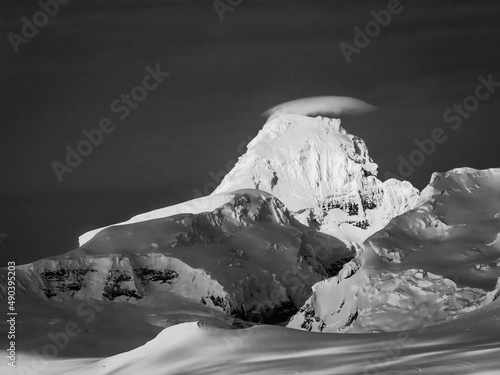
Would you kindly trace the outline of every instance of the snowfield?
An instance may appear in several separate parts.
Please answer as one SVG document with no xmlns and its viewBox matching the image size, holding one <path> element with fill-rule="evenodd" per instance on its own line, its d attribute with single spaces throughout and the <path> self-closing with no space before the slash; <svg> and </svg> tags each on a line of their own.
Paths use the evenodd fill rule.
<svg viewBox="0 0 500 375">
<path fill-rule="evenodd" d="M 445 173 L 434 173 L 428 186 L 420 193 L 408 182 L 378 180 L 376 167 L 362 139 L 348 133 L 336 119 L 287 114 L 288 107 L 303 106 L 304 111 L 313 111 L 307 101 L 278 108 L 212 195 L 139 215 L 127 221 L 92 231 L 80 236 L 80 247 L 64 254 L 17 267 L 17 368 L 2 367 L 2 374 L 54 375 L 201 374 L 451 374 L 500 375 L 500 169 L 478 170 L 460 167 Z M 7 299 L 7 269 L 0 269 L 0 300 Z M 6 338 L 9 326 L 5 320 L 0 326 L 0 336 Z M 0 341 L 0 349 L 9 349 L 6 340 Z"/>
<path fill-rule="evenodd" d="M 382 230 L 374 234 L 364 242 L 362 252 L 335 277 L 315 284 L 313 295 L 287 326 L 295 328 L 329 332 L 375 332 L 411 329 L 423 322 L 430 324 L 439 323 L 480 307 L 487 293 L 494 289 L 500 276 L 500 175 L 500 168 L 481 171 L 468 168 L 463 168 L 444 173 L 434 173 L 429 185 L 423 190 L 420 203 L 412 210 L 395 218 Z"/>
<path fill-rule="evenodd" d="M 448 375 L 453 374 L 494 375 L 499 373 L 500 344 L 498 337 L 500 326 L 500 306 L 498 300 L 484 308 L 453 321 L 432 327 L 394 333 L 360 334 L 324 334 L 300 331 L 273 326 L 261 326 L 240 330 L 228 330 L 207 326 L 194 322 L 177 325 L 166 329 L 150 341 L 131 351 L 101 359 L 92 358 L 64 359 L 49 362 L 38 374 L 103 375 L 119 374 L 124 375 L 146 374 L 153 375 L 178 374 L 319 374 L 323 375 L 410 374 Z M 19 363 L 28 365 L 37 357 L 22 355 Z M 15 374 L 15 371 L 8 370 L 6 374 Z"/>
</svg>

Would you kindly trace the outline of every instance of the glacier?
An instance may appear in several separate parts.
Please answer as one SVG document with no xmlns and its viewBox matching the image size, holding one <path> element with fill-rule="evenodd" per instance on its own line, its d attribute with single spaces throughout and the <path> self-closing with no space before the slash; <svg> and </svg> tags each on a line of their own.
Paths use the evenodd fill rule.
<svg viewBox="0 0 500 375">
<path fill-rule="evenodd" d="M 312 296 L 287 326 L 294 328 L 328 332 L 382 332 L 413 329 L 423 324 L 428 325 L 444 322 L 479 308 L 486 302 L 488 293 L 495 291 L 500 275 L 500 169 L 478 170 L 470 168 L 460 168 L 444 173 L 434 173 L 429 184 L 422 192 L 420 202 L 411 210 L 395 218 L 384 228 L 367 239 L 364 243 L 360 254 L 343 268 L 338 275 L 314 285 Z"/>
<path fill-rule="evenodd" d="M 138 215 L 121 224 L 133 223 L 168 216 L 179 212 L 196 213 L 214 209 L 220 202 L 218 197 L 219 193 L 230 193 L 237 190 L 252 188 L 267 192 L 279 199 L 292 213 L 297 220 L 310 227 L 337 237 L 349 245 L 360 244 L 370 235 L 382 228 L 394 217 L 409 210 L 419 200 L 419 191 L 408 182 L 393 179 L 383 182 L 377 179 L 377 166 L 370 157 L 366 145 L 362 139 L 348 133 L 341 125 L 340 120 L 321 117 L 314 118 L 291 114 L 280 114 L 266 124 L 253 140 L 247 145 L 247 150 L 239 159 L 235 166 L 225 177 L 209 198 L 203 197 L 173 206 Z M 88 241 L 103 228 L 80 235 L 80 246 Z"/>
<path fill-rule="evenodd" d="M 497 374 L 500 280 L 500 169 L 478 170 L 466 167 L 432 175 L 429 185 L 420 192 L 407 181 L 377 179 L 377 167 L 362 139 L 345 131 L 338 119 L 290 114 L 279 106 L 213 194 L 138 215 L 128 220 L 82 234 L 79 248 L 17 267 L 18 310 L 32 313 L 19 318 L 19 369 L 7 368 L 7 374 L 147 374 L 223 374 L 288 373 L 333 374 L 422 373 L 440 375 L 452 373 Z M 68 322 L 76 325 L 80 332 L 64 345 L 58 341 Z M 6 300 L 6 269 L 0 269 L 0 300 Z M 59 358 L 49 358 L 43 352 L 52 345 Z M 7 324 L 2 324 L 0 334 L 6 334 Z"/>
</svg>

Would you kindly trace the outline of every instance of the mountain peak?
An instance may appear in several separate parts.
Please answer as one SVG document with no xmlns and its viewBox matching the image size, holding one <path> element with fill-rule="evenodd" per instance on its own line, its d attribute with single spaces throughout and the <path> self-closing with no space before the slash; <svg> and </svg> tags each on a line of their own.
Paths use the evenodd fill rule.
<svg viewBox="0 0 500 375">
<path fill-rule="evenodd" d="M 293 114 L 279 114 L 265 125 L 255 138 L 248 144 L 247 151 L 238 161 L 234 168 L 228 173 L 213 194 L 217 194 L 245 188 L 253 188 L 269 192 L 279 199 L 306 225 L 318 225 L 327 232 L 347 241 L 362 242 L 368 235 L 381 228 L 393 217 L 407 210 L 416 200 L 418 192 L 411 184 L 394 180 L 386 184 L 376 178 L 378 167 L 370 157 L 365 142 L 360 138 L 349 133 L 343 128 L 339 119 L 319 117 L 314 118 Z"/>
<path fill-rule="evenodd" d="M 211 195 L 136 216 L 123 224 L 150 220 L 180 213 L 197 213 L 211 211 L 225 202 L 226 196 L 245 189 L 254 189 L 269 193 L 279 199 L 298 221 L 307 226 L 332 235 L 347 243 L 362 243 L 369 235 L 382 228 L 394 217 L 409 210 L 418 200 L 418 191 L 410 183 L 393 180 L 382 182 L 376 178 L 378 165 L 370 158 L 365 142 L 361 138 L 349 133 L 343 128 L 339 119 L 320 117 L 314 118 L 296 114 L 278 114 L 272 120 L 268 121 L 254 139 L 248 144 L 246 153 L 240 157 L 237 163 Z M 80 238 L 80 244 L 87 242 L 102 228 L 84 234 Z"/>
<path fill-rule="evenodd" d="M 246 187 L 250 187 L 270 192 L 277 196 L 290 209 L 294 211 L 314 206 L 328 197 L 343 195 L 355 186 L 361 185 L 361 179 L 377 175 L 377 166 L 370 158 L 365 144 L 363 140 L 346 132 L 340 120 L 320 117 L 312 118 L 300 115 L 282 114 L 266 124 L 258 134 L 248 145 L 248 150 L 239 160 L 235 167 L 226 176 L 213 194 L 235 190 Z"/>
</svg>

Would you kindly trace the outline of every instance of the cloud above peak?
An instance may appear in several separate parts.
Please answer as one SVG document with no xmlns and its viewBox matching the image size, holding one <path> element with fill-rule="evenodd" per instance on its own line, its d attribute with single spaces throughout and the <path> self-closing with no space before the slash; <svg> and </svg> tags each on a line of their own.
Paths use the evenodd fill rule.
<svg viewBox="0 0 500 375">
<path fill-rule="evenodd" d="M 378 110 L 379 108 L 356 98 L 339 96 L 320 96 L 318 97 L 308 97 L 286 102 L 273 107 L 269 109 L 262 114 L 269 121 L 281 114 L 298 114 L 312 117 L 316 116 L 333 117 L 337 118 L 348 115 L 349 116 L 362 114 Z"/>
</svg>

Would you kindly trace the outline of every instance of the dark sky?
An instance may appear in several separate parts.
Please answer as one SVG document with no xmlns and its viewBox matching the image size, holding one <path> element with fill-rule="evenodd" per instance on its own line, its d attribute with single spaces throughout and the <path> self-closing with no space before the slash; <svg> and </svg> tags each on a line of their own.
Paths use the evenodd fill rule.
<svg viewBox="0 0 500 375">
<path fill-rule="evenodd" d="M 437 126 L 445 129 L 448 139 L 407 178 L 420 189 L 426 185 L 433 171 L 442 171 L 461 166 L 484 168 L 500 166 L 498 114 L 500 92 L 493 92 L 455 131 L 443 119 L 443 112 L 474 93 L 480 75 L 500 81 L 500 3 L 496 1 L 443 1 L 401 0 L 403 11 L 393 16 L 391 21 L 348 65 L 338 45 L 342 42 L 353 44 L 355 26 L 362 28 L 373 18 L 369 11 L 387 9 L 388 1 L 286 0 L 245 0 L 220 20 L 211 1 L 121 1 L 74 0 L 60 7 L 59 13 L 15 54 L 6 35 L 11 31 L 20 35 L 23 15 L 30 19 L 40 9 L 36 1 L 2 0 L 0 7 L 2 41 L 0 48 L 3 63 L 0 72 L 2 133 L 0 137 L 0 193 L 44 192 L 44 207 L 75 190 L 86 197 L 86 205 L 92 206 L 92 194 L 103 190 L 107 192 L 156 188 L 169 190 L 169 200 L 191 198 L 193 187 L 202 187 L 211 180 L 210 173 L 225 171 L 228 162 L 238 157 L 238 146 L 257 133 L 264 123 L 261 113 L 276 104 L 297 98 L 322 95 L 352 96 L 383 108 L 377 115 L 346 120 L 345 126 L 348 131 L 364 138 L 381 174 L 387 171 L 397 172 L 399 155 L 407 156 L 415 147 L 414 140 L 427 138 Z M 51 165 L 53 161 L 64 162 L 67 145 L 74 147 L 83 139 L 82 130 L 96 128 L 103 117 L 110 117 L 117 128 L 59 183 Z M 171 74 L 122 121 L 110 109 L 110 103 L 142 82 L 147 67 L 157 65 Z M 24 231 L 28 233 L 41 217 L 29 211 L 22 211 L 11 199 L 8 212 L 4 207 L 1 222 L 6 227 L 28 215 L 33 222 Z M 54 207 L 52 217 L 44 225 L 55 229 L 65 215 L 74 214 L 71 203 L 63 208 Z M 80 224 L 82 228 L 103 221 L 111 207 L 94 207 L 95 222 Z M 114 212 L 121 219 L 128 219 L 125 198 Z M 154 207 L 131 203 L 137 213 Z M 19 232 L 22 224 L 0 232 Z"/>
</svg>

